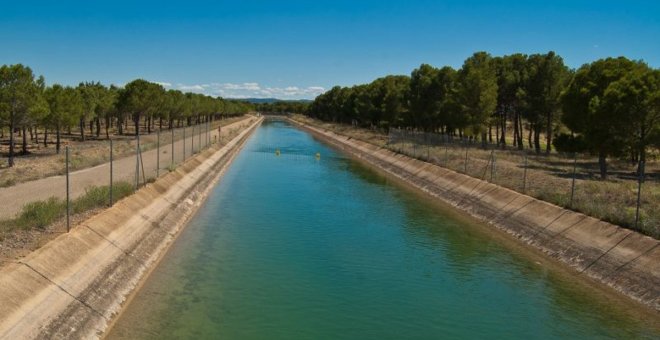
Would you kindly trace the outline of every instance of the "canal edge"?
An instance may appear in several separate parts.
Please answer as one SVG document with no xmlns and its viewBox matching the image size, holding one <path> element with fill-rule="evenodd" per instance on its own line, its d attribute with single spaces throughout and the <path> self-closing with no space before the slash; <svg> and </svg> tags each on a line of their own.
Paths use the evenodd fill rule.
<svg viewBox="0 0 660 340">
<path fill-rule="evenodd" d="M 0 338 L 100 338 L 116 318 L 128 300 L 137 290 L 196 212 L 251 134 L 263 122 L 263 117 L 255 117 L 245 129 L 225 145 L 208 149 L 188 160 L 176 169 L 105 210 L 83 222 L 69 233 L 61 235 L 17 262 L 9 264 L 0 271 Z"/>
<path fill-rule="evenodd" d="M 432 196 L 437 200 L 469 215 L 508 234 L 517 242 L 541 253 L 544 257 L 565 267 L 572 272 L 611 289 L 632 302 L 641 304 L 657 316 L 660 308 L 660 241 L 638 233 L 537 199 L 442 167 L 390 151 L 372 144 L 354 139 L 292 119 L 286 118 L 293 124 L 364 162 L 416 189 Z"/>
</svg>

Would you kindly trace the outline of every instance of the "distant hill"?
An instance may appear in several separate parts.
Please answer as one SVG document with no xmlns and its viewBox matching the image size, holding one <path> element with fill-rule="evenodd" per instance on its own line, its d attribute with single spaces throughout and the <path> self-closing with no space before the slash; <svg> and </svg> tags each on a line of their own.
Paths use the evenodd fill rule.
<svg viewBox="0 0 660 340">
<path fill-rule="evenodd" d="M 238 99 L 236 100 L 244 101 L 255 104 L 264 104 L 264 103 L 268 104 L 278 102 L 301 102 L 305 103 L 308 102 L 312 102 L 312 100 L 305 99 L 295 100 L 286 100 L 274 98 L 246 98 L 242 99 Z"/>
</svg>

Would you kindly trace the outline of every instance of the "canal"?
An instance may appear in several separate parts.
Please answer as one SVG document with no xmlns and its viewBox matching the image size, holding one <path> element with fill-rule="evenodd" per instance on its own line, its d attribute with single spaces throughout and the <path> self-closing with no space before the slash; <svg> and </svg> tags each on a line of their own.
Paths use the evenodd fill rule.
<svg viewBox="0 0 660 340">
<path fill-rule="evenodd" d="M 570 273 L 545 264 L 516 247 L 509 246 L 485 226 L 460 216 L 393 182 L 283 121 L 266 121 L 252 136 L 206 202 L 139 291 L 108 334 L 109 339 L 399 339 L 482 338 L 499 339 L 522 338 L 657 338 L 660 334 L 652 319 L 633 314 L 630 308 L 609 300 L 607 295 L 572 277 Z"/>
</svg>

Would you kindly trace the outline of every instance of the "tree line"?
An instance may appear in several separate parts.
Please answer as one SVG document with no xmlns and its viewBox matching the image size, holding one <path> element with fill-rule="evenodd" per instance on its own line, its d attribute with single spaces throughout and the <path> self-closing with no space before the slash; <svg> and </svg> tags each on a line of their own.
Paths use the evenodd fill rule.
<svg viewBox="0 0 660 340">
<path fill-rule="evenodd" d="M 602 59 L 586 64 L 575 70 L 566 66 L 561 57 L 553 52 L 527 55 L 521 53 L 494 57 L 485 52 L 477 52 L 465 60 L 460 70 L 445 66 L 440 69 L 424 63 L 409 75 L 389 75 L 375 80 L 371 83 L 349 87 L 335 87 L 318 97 L 309 105 L 306 114 L 325 121 L 354 124 L 365 127 L 400 127 L 449 135 L 498 145 L 504 147 L 509 143 L 521 150 L 527 146 L 536 152 L 549 154 L 552 146 L 562 152 L 587 152 L 598 156 L 601 176 L 607 178 L 607 157 L 626 157 L 633 162 L 645 161 L 650 148 L 660 148 L 660 70 L 652 68 L 643 62 L 631 60 L 624 57 Z"/>
<path fill-rule="evenodd" d="M 20 154 L 28 154 L 28 132 L 31 139 L 39 143 L 39 129 L 43 132 L 41 141 L 47 148 L 49 135 L 54 133 L 56 150 L 59 154 L 61 147 L 61 136 L 64 130 L 70 135 L 72 127 L 77 126 L 82 142 L 91 135 L 100 138 L 103 124 L 105 138 L 109 139 L 111 129 L 118 134 L 124 134 L 130 123 L 134 126 L 134 134 L 139 135 L 141 130 L 151 133 L 156 127 L 163 130 L 164 124 L 170 129 L 176 126 L 196 124 L 223 117 L 245 114 L 253 108 L 250 103 L 173 90 L 166 90 L 163 86 L 141 79 L 133 80 L 121 88 L 114 85 L 106 86 L 98 82 L 83 82 L 74 87 L 55 84 L 47 87 L 43 76 L 36 77 L 30 68 L 20 64 L 4 65 L 0 67 L 0 134 L 4 134 L 5 127 L 9 132 L 9 166 L 14 166 L 14 159 L 17 154 L 15 137 L 18 132 L 22 138 Z"/>
</svg>

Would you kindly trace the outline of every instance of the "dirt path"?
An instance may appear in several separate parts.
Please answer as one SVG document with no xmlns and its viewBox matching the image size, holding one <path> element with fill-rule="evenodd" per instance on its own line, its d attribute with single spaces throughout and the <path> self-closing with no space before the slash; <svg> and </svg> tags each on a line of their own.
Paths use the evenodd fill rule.
<svg viewBox="0 0 660 340">
<path fill-rule="evenodd" d="M 6 219 L 13 218 L 22 208 L 26 204 L 34 201 L 45 200 L 51 197 L 66 198 L 66 176 L 60 175 L 40 179 L 15 185 L 10 187 L 0 188 L 0 219 Z M 91 186 L 108 186 L 110 181 L 110 162 L 70 173 L 71 200 L 85 194 L 85 189 Z M 162 174 L 167 172 L 172 162 L 172 143 L 161 145 L 159 150 L 153 149 L 142 153 L 144 175 L 147 179 L 156 177 L 157 169 Z M 203 130 L 200 136 L 197 132 L 194 136 L 186 136 L 186 140 L 179 140 L 174 143 L 174 163 L 177 164 L 183 161 L 185 144 L 185 158 L 189 157 L 200 150 L 200 142 L 203 149 L 206 145 L 206 134 Z M 113 163 L 113 182 L 126 181 L 130 183 L 135 183 L 136 159 L 134 154 L 123 158 L 115 159 Z M 229 137 L 258 118 L 251 116 L 243 120 L 222 127 L 220 136 L 217 129 L 209 131 L 209 140 L 212 144 L 216 140 L 222 143 L 226 142 Z M 157 167 L 157 156 L 160 152 L 160 163 Z"/>
</svg>

